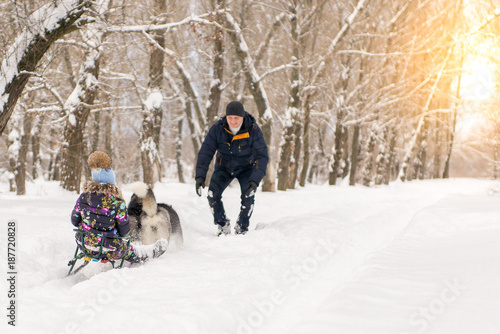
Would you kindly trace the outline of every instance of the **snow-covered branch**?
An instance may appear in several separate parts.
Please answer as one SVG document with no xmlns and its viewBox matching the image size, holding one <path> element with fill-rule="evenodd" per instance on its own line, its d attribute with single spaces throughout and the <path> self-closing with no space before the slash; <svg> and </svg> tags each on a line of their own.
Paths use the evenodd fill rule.
<svg viewBox="0 0 500 334">
<path fill-rule="evenodd" d="M 256 64 L 257 65 L 258 65 L 264 53 L 267 49 L 270 43 L 270 42 L 276 31 L 282 22 L 287 16 L 285 12 L 283 12 L 276 16 L 275 20 L 260 45 L 258 46 L 255 58 Z"/>
<path fill-rule="evenodd" d="M 443 62 L 433 85 L 430 93 L 424 106 L 416 129 L 413 135 L 403 160 L 402 168 L 400 169 L 398 177 L 403 181 L 406 179 L 406 174 L 408 166 L 415 153 L 415 149 L 417 145 L 421 140 L 422 134 L 422 130 L 426 121 L 428 117 L 430 105 L 436 93 L 437 88 L 444 71 L 452 54 L 452 50 L 450 49 L 447 54 L 446 58 Z"/>
<path fill-rule="evenodd" d="M 215 26 L 222 29 L 223 27 L 216 22 L 205 19 L 206 17 L 210 17 L 214 15 L 214 13 L 206 13 L 201 15 L 188 17 L 178 22 L 169 23 L 161 24 L 139 25 L 131 26 L 112 26 L 107 28 L 108 33 L 109 32 L 149 32 L 163 30 L 167 30 L 184 25 L 193 23 L 197 23 L 205 25 L 210 25 Z"/>
<path fill-rule="evenodd" d="M 279 66 L 272 69 L 266 72 L 260 76 L 257 80 L 257 82 L 259 82 L 269 75 L 286 69 L 291 68 L 297 67 L 297 65 L 291 64 L 286 64 Z"/>
<path fill-rule="evenodd" d="M 203 118 L 203 113 L 201 105 L 199 101 L 199 95 L 197 91 L 189 73 L 185 68 L 182 62 L 177 58 L 179 58 L 175 52 L 169 49 L 158 44 L 147 32 L 144 31 L 142 32 L 151 43 L 156 47 L 161 50 L 171 58 L 175 59 L 175 65 L 177 69 L 183 80 L 186 92 L 192 100 L 195 107 L 196 114 L 202 127 L 204 128 L 206 124 L 205 116 Z"/>
<path fill-rule="evenodd" d="M 343 38 L 351 27 L 355 19 L 362 10 L 371 0 L 359 0 L 357 5 L 353 11 L 335 37 L 334 37 L 329 46 L 314 74 L 312 78 L 311 83 L 316 83 L 318 78 L 322 75 L 326 66 L 333 58 L 333 54 L 337 48 L 339 43 Z"/>
<path fill-rule="evenodd" d="M 226 12 L 226 21 L 230 29 L 227 33 L 231 36 L 236 47 L 236 51 L 241 63 L 251 91 L 258 108 L 261 119 L 265 120 L 266 123 L 272 121 L 272 114 L 268 98 L 264 88 L 259 80 L 259 76 L 256 70 L 254 62 L 249 52 L 249 49 L 240 27 L 236 22 L 230 13 Z"/>
<path fill-rule="evenodd" d="M 401 52 L 381 53 L 377 53 L 369 52 L 361 50 L 354 50 L 350 49 L 352 50 L 340 50 L 336 53 L 341 54 L 353 54 L 362 56 L 373 57 L 397 57 L 413 55 L 430 53 L 429 52 L 429 50 L 425 50 L 416 52 L 408 53 Z"/>
<path fill-rule="evenodd" d="M 51 2 L 33 13 L 28 19 L 27 26 L 8 49 L 5 57 L 2 61 L 0 67 L 0 134 L 3 132 L 7 124 L 17 102 L 30 76 L 28 73 L 34 71 L 38 63 L 50 46 L 58 39 L 58 38 L 78 28 L 76 24 L 92 1 L 86 0 L 65 0 L 58 2 Z"/>
</svg>

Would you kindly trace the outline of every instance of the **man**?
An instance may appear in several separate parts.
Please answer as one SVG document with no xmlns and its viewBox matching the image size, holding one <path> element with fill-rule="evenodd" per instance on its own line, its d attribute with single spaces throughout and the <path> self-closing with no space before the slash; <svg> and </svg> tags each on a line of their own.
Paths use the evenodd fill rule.
<svg viewBox="0 0 500 334">
<path fill-rule="evenodd" d="M 254 117 L 245 111 L 243 105 L 238 101 L 231 101 L 226 108 L 226 116 L 218 120 L 210 129 L 198 154 L 195 177 L 196 183 L 196 192 L 200 197 L 205 186 L 205 180 L 208 169 L 214 155 L 217 151 L 214 171 L 209 184 L 208 199 L 214 218 L 214 222 L 218 227 L 218 235 L 231 233 L 229 219 L 227 219 L 222 201 L 222 194 L 234 178 L 238 179 L 241 190 L 241 208 L 235 227 L 235 234 L 243 234 L 248 231 L 249 221 L 253 211 L 255 192 L 261 180 L 265 176 L 268 160 L 267 146 L 262 133 Z"/>
</svg>

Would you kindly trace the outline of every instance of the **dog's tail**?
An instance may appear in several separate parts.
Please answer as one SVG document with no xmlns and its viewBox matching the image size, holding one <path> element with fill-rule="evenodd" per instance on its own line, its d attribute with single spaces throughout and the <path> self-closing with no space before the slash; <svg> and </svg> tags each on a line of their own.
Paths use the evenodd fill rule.
<svg viewBox="0 0 500 334">
<path fill-rule="evenodd" d="M 158 206 L 163 208 L 168 212 L 170 220 L 171 228 L 171 236 L 170 240 L 176 248 L 181 248 L 183 245 L 183 234 L 181 226 L 180 219 L 177 213 L 173 208 L 172 206 L 167 204 L 161 203 L 159 203 Z"/>
<path fill-rule="evenodd" d="M 142 199 L 142 210 L 149 216 L 154 216 L 157 212 L 157 203 L 153 192 L 150 187 L 146 184 L 142 182 L 136 182 L 132 184 L 131 183 L 130 187 L 134 194 L 138 197 Z"/>
</svg>

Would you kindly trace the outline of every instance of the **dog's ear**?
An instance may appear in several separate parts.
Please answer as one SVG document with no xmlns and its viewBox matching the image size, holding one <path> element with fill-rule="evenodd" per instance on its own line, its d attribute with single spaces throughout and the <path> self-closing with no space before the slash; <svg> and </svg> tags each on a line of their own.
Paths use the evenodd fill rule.
<svg viewBox="0 0 500 334">
<path fill-rule="evenodd" d="M 133 194 L 130 201 L 128 208 L 128 214 L 131 215 L 136 216 L 140 216 L 142 212 L 142 199 L 136 195 L 134 194 Z"/>
</svg>

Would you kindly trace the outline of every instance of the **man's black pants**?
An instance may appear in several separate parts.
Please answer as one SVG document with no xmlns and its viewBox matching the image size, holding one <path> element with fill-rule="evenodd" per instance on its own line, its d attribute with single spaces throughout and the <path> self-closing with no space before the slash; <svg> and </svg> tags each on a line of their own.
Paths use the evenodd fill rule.
<svg viewBox="0 0 500 334">
<path fill-rule="evenodd" d="M 228 187 L 232 180 L 236 178 L 239 182 L 241 190 L 241 206 L 237 224 L 240 225 L 242 231 L 248 231 L 249 221 L 253 211 L 254 205 L 254 200 L 255 196 L 245 197 L 245 191 L 248 185 L 250 177 L 252 173 L 252 168 L 240 169 L 231 172 L 220 166 L 216 166 L 216 167 L 210 181 L 208 195 L 208 200 L 214 216 L 214 223 L 223 226 L 226 224 L 227 219 L 222 201 L 222 195 L 225 189 Z"/>
</svg>

